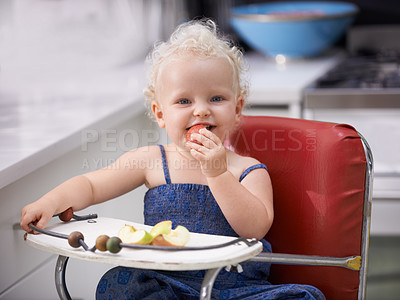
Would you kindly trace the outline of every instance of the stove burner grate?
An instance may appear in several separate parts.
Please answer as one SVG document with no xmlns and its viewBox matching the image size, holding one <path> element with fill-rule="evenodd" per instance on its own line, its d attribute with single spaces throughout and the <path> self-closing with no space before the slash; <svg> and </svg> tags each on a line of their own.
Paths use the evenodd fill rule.
<svg viewBox="0 0 400 300">
<path fill-rule="evenodd" d="M 396 88 L 400 88 L 400 53 L 395 51 L 388 51 L 390 50 L 375 52 L 364 49 L 359 51 L 358 51 L 356 55 L 347 58 L 329 71 L 323 76 L 317 80 L 316 85 L 317 88 L 350 88 L 373 89 Z"/>
</svg>

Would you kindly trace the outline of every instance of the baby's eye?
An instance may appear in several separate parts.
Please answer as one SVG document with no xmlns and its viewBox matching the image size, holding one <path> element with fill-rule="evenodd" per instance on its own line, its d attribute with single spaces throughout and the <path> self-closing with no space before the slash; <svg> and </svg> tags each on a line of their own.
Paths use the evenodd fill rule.
<svg viewBox="0 0 400 300">
<path fill-rule="evenodd" d="M 216 97 L 212 97 L 211 102 L 217 102 L 222 101 L 222 97 L 218 96 L 214 96 Z"/>
<path fill-rule="evenodd" d="M 190 100 L 186 99 L 181 99 L 177 102 L 180 104 L 189 104 L 190 102 Z"/>
</svg>

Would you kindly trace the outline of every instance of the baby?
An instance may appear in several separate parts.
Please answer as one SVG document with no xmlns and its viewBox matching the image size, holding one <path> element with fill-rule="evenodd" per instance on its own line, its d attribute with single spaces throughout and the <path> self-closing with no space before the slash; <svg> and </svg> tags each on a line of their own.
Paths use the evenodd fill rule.
<svg viewBox="0 0 400 300">
<path fill-rule="evenodd" d="M 144 224 L 153 225 L 163 220 L 171 220 L 174 226 L 178 224 L 183 225 L 193 232 L 262 239 L 265 251 L 271 251 L 269 243 L 263 239 L 271 226 L 273 219 L 272 185 L 266 167 L 254 158 L 241 156 L 225 148 L 223 143 L 238 126 L 247 94 L 247 86 L 243 77 L 245 70 L 242 52 L 226 39 L 218 34 L 215 23 L 209 20 L 187 22 L 179 26 L 168 41 L 157 45 L 149 58 L 151 66 L 149 83 L 144 93 L 153 117 L 161 128 L 165 128 L 171 143 L 166 145 L 150 146 L 134 149 L 123 155 L 113 164 L 100 170 L 72 178 L 54 189 L 35 202 L 24 207 L 21 214 L 21 225 L 24 230 L 31 231 L 27 224 L 32 222 L 43 229 L 53 215 L 64 211 L 70 207 L 75 211 L 112 199 L 145 184 L 148 189 L 144 201 Z M 97 299 L 151 298 L 156 299 L 197 299 L 205 271 L 166 272 L 116 267 L 106 273 L 100 281 L 96 293 Z M 298 295 L 298 299 L 324 299 L 322 294 L 315 288 L 307 286 L 272 286 L 266 280 L 269 270 L 269 264 L 244 263 L 242 273 L 221 271 L 214 286 L 213 297 L 240 298 L 255 297 L 272 299 L 282 297 L 290 289 L 290 295 Z M 200 124 L 204 127 L 186 139 L 189 129 Z"/>
</svg>

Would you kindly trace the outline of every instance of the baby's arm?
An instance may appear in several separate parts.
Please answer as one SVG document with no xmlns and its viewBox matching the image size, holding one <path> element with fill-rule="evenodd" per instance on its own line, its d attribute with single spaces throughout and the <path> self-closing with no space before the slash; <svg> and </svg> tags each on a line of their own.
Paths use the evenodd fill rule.
<svg viewBox="0 0 400 300">
<path fill-rule="evenodd" d="M 264 169 L 256 169 L 250 172 L 241 182 L 228 170 L 227 163 L 227 151 L 223 146 L 219 138 L 208 130 L 202 129 L 199 134 L 194 135 L 195 139 L 202 144 L 200 145 L 189 142 L 187 147 L 191 148 L 191 153 L 193 157 L 200 161 L 203 173 L 207 178 L 208 184 L 225 217 L 236 233 L 243 237 L 252 238 L 263 238 L 268 231 L 272 224 L 273 218 L 273 205 L 272 186 L 268 172 Z M 250 158 L 246 158 L 244 168 L 257 163 L 257 160 Z"/>
<path fill-rule="evenodd" d="M 28 226 L 31 222 L 35 223 L 40 228 L 44 228 L 54 214 L 60 213 L 72 206 L 73 211 L 78 211 L 94 204 L 97 204 L 121 195 L 141 185 L 145 182 L 146 172 L 145 164 L 135 163 L 137 162 L 149 159 L 150 152 L 142 147 L 129 152 L 120 157 L 115 163 L 105 168 L 79 176 L 74 177 L 61 184 L 36 201 L 24 207 L 21 212 L 21 220 L 20 224 L 23 229 L 28 232 L 32 231 Z"/>
<path fill-rule="evenodd" d="M 207 178 L 209 186 L 224 215 L 236 233 L 243 237 L 252 238 L 263 238 L 272 225 L 273 217 L 272 185 L 268 173 L 265 169 L 260 168 L 252 171 L 243 179 L 241 183 L 238 180 L 231 172 L 227 171 L 217 176 Z"/>
</svg>

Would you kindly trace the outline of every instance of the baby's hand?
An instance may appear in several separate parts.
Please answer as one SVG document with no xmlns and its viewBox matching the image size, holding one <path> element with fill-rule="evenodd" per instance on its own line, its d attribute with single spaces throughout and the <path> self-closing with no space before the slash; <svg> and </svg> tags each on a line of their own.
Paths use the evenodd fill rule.
<svg viewBox="0 0 400 300">
<path fill-rule="evenodd" d="M 226 150 L 221 141 L 215 134 L 205 128 L 201 128 L 198 133 L 192 133 L 189 141 L 187 141 L 186 145 L 190 150 L 192 156 L 200 162 L 203 174 L 207 177 L 215 177 L 227 171 Z"/>
<path fill-rule="evenodd" d="M 45 206 L 38 201 L 25 206 L 21 212 L 21 218 L 20 225 L 22 229 L 28 232 L 34 232 L 28 225 L 32 223 L 40 228 L 45 228 L 46 224 L 50 221 L 54 213 L 53 209 L 46 205 Z"/>
</svg>

